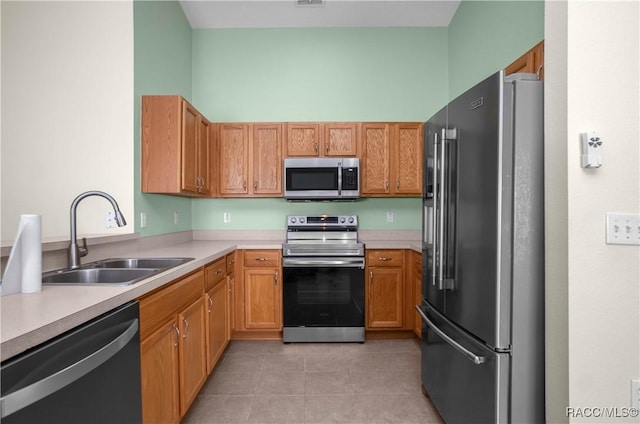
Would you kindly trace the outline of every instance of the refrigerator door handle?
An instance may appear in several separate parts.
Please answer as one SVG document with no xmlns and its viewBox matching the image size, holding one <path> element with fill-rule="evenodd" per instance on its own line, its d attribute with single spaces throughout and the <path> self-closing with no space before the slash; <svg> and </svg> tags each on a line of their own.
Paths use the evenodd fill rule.
<svg viewBox="0 0 640 424">
<path fill-rule="evenodd" d="M 432 321 L 428 319 L 426 315 L 422 310 L 419 305 L 415 305 L 415 308 L 425 322 L 434 332 L 475 364 L 478 365 L 482 364 L 486 362 L 486 358 L 484 356 L 480 356 L 476 355 L 458 343 L 450 337 L 435 325 Z"/>
<path fill-rule="evenodd" d="M 439 251 L 441 247 L 439 239 L 439 233 L 440 229 L 438 225 L 439 220 L 440 206 L 439 201 L 441 190 L 439 184 L 439 176 L 438 171 L 439 167 L 438 158 L 439 145 L 437 132 L 434 132 L 433 149 L 434 153 L 433 160 L 433 196 L 432 229 L 432 241 L 433 245 L 432 254 L 432 273 L 431 277 L 433 286 L 437 286 L 438 270 L 440 265 L 439 260 Z"/>
<path fill-rule="evenodd" d="M 445 167 L 446 155 L 446 130 L 442 129 L 442 138 L 440 143 L 439 154 L 440 155 L 439 162 L 440 164 L 438 177 L 440 180 L 438 184 L 439 190 L 437 199 L 439 203 L 437 207 L 438 212 L 437 225 L 438 243 L 437 253 L 438 273 L 437 271 L 438 290 L 445 290 L 444 270 L 445 270 L 444 258 L 445 250 L 445 207 L 447 199 L 445 198 L 446 190 L 446 176 L 448 171 Z"/>
</svg>

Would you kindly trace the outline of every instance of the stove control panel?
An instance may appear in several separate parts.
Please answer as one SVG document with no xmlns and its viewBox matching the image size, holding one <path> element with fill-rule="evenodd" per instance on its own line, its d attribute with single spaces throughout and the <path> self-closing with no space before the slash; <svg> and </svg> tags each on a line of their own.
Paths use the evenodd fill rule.
<svg viewBox="0 0 640 424">
<path fill-rule="evenodd" d="M 346 225 L 351 226 L 357 226 L 357 215 L 342 215 L 338 216 L 320 215 L 305 216 L 295 215 L 289 215 L 287 218 L 287 226 L 316 226 L 320 225 L 327 226 L 342 226 Z"/>
</svg>

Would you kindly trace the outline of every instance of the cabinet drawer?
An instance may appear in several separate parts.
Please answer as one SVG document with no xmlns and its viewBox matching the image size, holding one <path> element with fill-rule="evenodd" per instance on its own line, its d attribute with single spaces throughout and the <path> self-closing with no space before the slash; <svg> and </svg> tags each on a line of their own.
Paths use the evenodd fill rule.
<svg viewBox="0 0 640 424">
<path fill-rule="evenodd" d="M 205 267 L 205 290 L 211 289 L 214 285 L 225 277 L 227 272 L 227 264 L 226 257 L 223 257 L 210 264 Z"/>
<path fill-rule="evenodd" d="M 368 250 L 366 254 L 366 262 L 367 266 L 372 267 L 394 267 L 403 265 L 403 254 L 402 250 L 398 249 L 399 250 Z"/>
<path fill-rule="evenodd" d="M 280 267 L 280 251 L 276 250 L 247 250 L 244 254 L 244 263 L 245 267 Z"/>
<path fill-rule="evenodd" d="M 176 315 L 187 306 L 204 295 L 204 272 L 200 270 L 172 283 L 167 287 L 155 292 L 147 297 L 140 299 L 140 336 L 141 340 L 151 334 L 171 317 Z"/>
<path fill-rule="evenodd" d="M 234 252 L 226 255 L 226 261 L 227 273 L 231 273 L 235 272 L 236 253 Z"/>
</svg>

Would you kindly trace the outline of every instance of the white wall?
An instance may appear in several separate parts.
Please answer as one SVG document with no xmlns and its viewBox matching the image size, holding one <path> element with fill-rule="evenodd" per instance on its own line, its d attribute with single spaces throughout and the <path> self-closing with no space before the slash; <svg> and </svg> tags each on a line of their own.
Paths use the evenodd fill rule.
<svg viewBox="0 0 640 424">
<path fill-rule="evenodd" d="M 640 213 L 640 31 L 640 4 L 636 2 L 619 2 L 571 1 L 567 3 L 548 2 L 546 28 L 546 92 L 547 245 L 548 413 L 550 422 L 638 422 L 638 418 L 605 417 L 601 416 L 566 417 L 564 407 L 630 407 L 630 380 L 640 378 L 640 247 L 605 244 L 605 212 Z M 604 141 L 604 164 L 600 169 L 586 170 L 580 167 L 579 133 L 591 130 L 599 131 Z M 561 72 L 562 61 L 566 61 L 566 75 Z"/>
<path fill-rule="evenodd" d="M 133 40 L 133 10 L 131 1 L 45 2 L 2 2 L 2 141 L 1 240 L 11 242 L 15 236 L 20 214 L 35 213 L 43 215 L 43 237 L 48 238 L 69 238 L 69 207 L 76 195 L 87 190 L 103 190 L 114 196 L 131 225 L 117 229 L 105 230 L 104 213 L 112 208 L 104 199 L 93 197 L 81 203 L 78 209 L 78 234 L 133 232 Z"/>
</svg>

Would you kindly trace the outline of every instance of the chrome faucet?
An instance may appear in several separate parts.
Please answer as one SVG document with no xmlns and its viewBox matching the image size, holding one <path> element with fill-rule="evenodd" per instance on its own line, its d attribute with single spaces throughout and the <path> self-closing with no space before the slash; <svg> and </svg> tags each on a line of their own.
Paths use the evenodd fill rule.
<svg viewBox="0 0 640 424">
<path fill-rule="evenodd" d="M 88 253 L 88 249 L 86 243 L 86 238 L 83 238 L 83 246 L 81 247 L 77 244 L 76 216 L 76 208 L 80 201 L 87 197 L 96 195 L 103 197 L 109 201 L 114 209 L 116 224 L 120 227 L 125 226 L 126 222 L 115 199 L 107 193 L 100 191 L 87 191 L 77 196 L 72 202 L 70 210 L 70 244 L 68 252 L 68 264 L 69 268 L 74 269 L 80 267 L 80 258 L 86 256 Z"/>
</svg>

